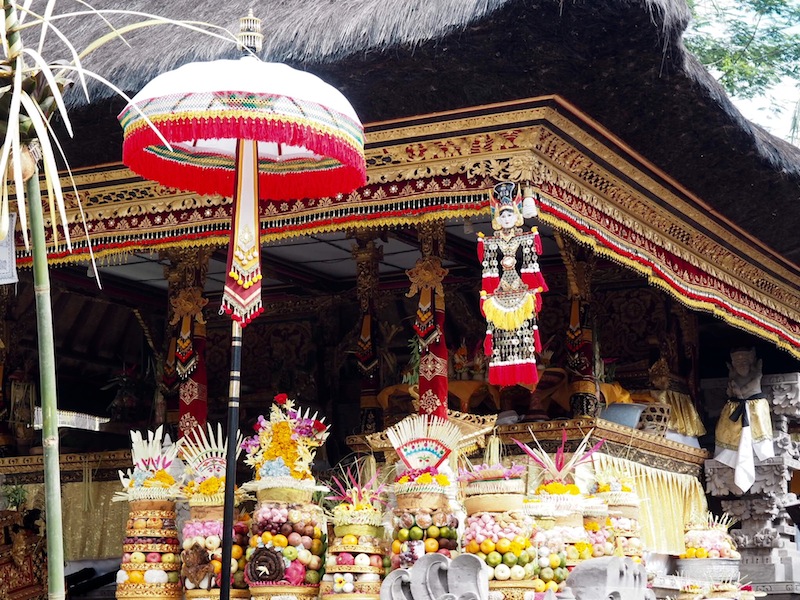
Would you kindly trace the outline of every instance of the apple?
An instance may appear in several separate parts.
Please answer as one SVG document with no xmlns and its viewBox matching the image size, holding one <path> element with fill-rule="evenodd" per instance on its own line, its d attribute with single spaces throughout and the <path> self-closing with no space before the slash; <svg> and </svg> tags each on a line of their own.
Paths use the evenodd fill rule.
<svg viewBox="0 0 800 600">
<path fill-rule="evenodd" d="M 146 529 L 147 527 L 147 519 L 142 518 L 138 518 L 133 521 L 133 529 Z"/>
<path fill-rule="evenodd" d="M 326 568 L 336 567 L 338 563 L 337 556 L 338 555 L 330 554 L 326 556 Z"/>
<path fill-rule="evenodd" d="M 360 553 L 355 556 L 353 564 L 360 567 L 366 567 L 370 566 L 370 558 L 368 554 L 364 553 Z"/>
<path fill-rule="evenodd" d="M 146 556 L 146 562 L 149 563 L 157 563 L 162 562 L 161 554 L 158 552 L 149 552 Z"/>
<path fill-rule="evenodd" d="M 125 552 L 122 557 L 122 563 L 127 563 L 131 562 L 131 553 Z"/>
<path fill-rule="evenodd" d="M 287 546 L 283 548 L 282 553 L 283 557 L 291 562 L 292 561 L 298 558 L 299 553 L 296 547 L 292 546 Z"/>
<path fill-rule="evenodd" d="M 139 551 L 131 553 L 130 560 L 131 563 L 141 564 L 146 562 L 146 557 L 144 553 Z"/>
<path fill-rule="evenodd" d="M 310 562 L 313 556 L 310 551 L 304 548 L 299 549 L 297 554 L 297 558 L 302 564 L 307 566 Z"/>
<path fill-rule="evenodd" d="M 313 554 L 307 565 L 307 568 L 313 570 L 320 570 L 322 566 L 322 558 Z"/>
<path fill-rule="evenodd" d="M 215 535 L 210 535 L 204 539 L 204 545 L 207 550 L 212 551 L 220 547 L 221 541 L 219 537 Z"/>
<path fill-rule="evenodd" d="M 390 561 L 390 565 L 391 569 L 399 569 L 401 566 L 401 560 L 400 555 L 395 554 L 391 556 Z"/>
<path fill-rule="evenodd" d="M 437 553 L 447 557 L 450 558 L 451 556 L 451 551 L 445 548 L 441 548 L 437 550 Z"/>
<path fill-rule="evenodd" d="M 509 566 L 505 564 L 501 563 L 494 567 L 494 576 L 496 580 L 500 581 L 504 581 L 510 579 L 511 571 Z"/>
<path fill-rule="evenodd" d="M 300 537 L 300 542 L 303 547 L 310 550 L 313 542 L 313 538 L 310 536 L 304 535 Z"/>
<path fill-rule="evenodd" d="M 338 554 L 336 558 L 336 563 L 339 565 L 349 566 L 354 565 L 355 560 L 352 554 L 347 552 L 343 552 Z"/>
<path fill-rule="evenodd" d="M 369 556 L 369 565 L 373 567 L 383 567 L 383 559 L 382 555 L 374 554 Z"/>
</svg>

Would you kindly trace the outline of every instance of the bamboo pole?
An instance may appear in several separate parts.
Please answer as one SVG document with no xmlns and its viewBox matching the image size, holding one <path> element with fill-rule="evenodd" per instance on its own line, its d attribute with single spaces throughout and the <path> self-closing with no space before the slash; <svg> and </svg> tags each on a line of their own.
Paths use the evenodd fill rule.
<svg viewBox="0 0 800 600">
<path fill-rule="evenodd" d="M 60 477 L 54 335 L 49 276 L 41 195 L 37 170 L 26 184 L 32 243 L 34 289 L 36 306 L 41 400 L 42 406 L 44 465 L 45 505 L 47 529 L 48 579 L 48 600 L 63 600 L 65 596 L 63 549 L 63 534 Z"/>
</svg>

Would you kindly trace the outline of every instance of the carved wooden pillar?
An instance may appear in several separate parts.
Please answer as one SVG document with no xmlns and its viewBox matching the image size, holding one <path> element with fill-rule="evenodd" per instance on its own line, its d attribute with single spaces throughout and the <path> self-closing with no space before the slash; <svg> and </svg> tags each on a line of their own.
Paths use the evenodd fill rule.
<svg viewBox="0 0 800 600">
<path fill-rule="evenodd" d="M 446 419 L 448 403 L 448 354 L 445 337 L 445 298 L 442 283 L 449 270 L 441 267 L 441 257 L 444 251 L 445 239 L 444 221 L 422 223 L 418 228 L 422 256 L 417 262 L 414 268 L 407 271 L 411 284 L 407 297 L 411 297 L 419 293 L 420 297 L 414 328 L 417 334 L 420 356 L 419 369 L 418 410 L 420 414 L 430 414 Z"/>
<path fill-rule="evenodd" d="M 169 249 L 161 253 L 161 257 L 168 259 L 170 264 L 163 268 L 169 287 L 169 346 L 163 364 L 163 387 L 165 392 L 177 392 L 180 436 L 185 435 L 197 426 L 205 427 L 208 411 L 207 377 L 205 360 L 206 338 L 205 320 L 202 310 L 208 301 L 202 296 L 208 270 L 208 262 L 213 250 L 209 248 Z M 165 421 L 166 403 L 163 397 L 156 397 L 156 423 Z"/>
<path fill-rule="evenodd" d="M 375 334 L 374 300 L 379 284 L 379 264 L 383 256 L 383 248 L 375 243 L 375 233 L 358 231 L 352 234 L 356 241 L 352 249 L 357 268 L 357 293 L 361 315 L 361 327 L 356 352 L 356 356 L 361 374 L 360 409 L 361 413 L 361 432 L 366 433 L 373 433 L 382 429 L 383 414 L 377 400 L 379 381 L 379 359 L 376 351 Z"/>
<path fill-rule="evenodd" d="M 597 416 L 602 408 L 595 368 L 594 316 L 592 311 L 591 280 L 595 264 L 595 255 L 591 250 L 556 232 L 555 236 L 566 268 L 568 281 L 568 290 L 571 306 L 566 346 L 567 352 L 567 366 L 570 382 L 570 403 L 574 416 Z"/>
</svg>

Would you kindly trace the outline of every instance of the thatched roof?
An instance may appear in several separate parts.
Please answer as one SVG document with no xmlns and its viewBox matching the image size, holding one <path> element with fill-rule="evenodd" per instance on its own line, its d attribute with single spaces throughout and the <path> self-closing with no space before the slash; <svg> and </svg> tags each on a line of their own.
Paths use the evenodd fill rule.
<svg viewBox="0 0 800 600">
<path fill-rule="evenodd" d="M 681 37 L 690 16 L 684 0 L 325 0 L 313 2 L 297 0 L 266 0 L 253 7 L 262 20 L 265 39 L 264 59 L 283 61 L 315 73 L 341 90 L 352 102 L 364 123 L 555 93 L 567 99 L 708 204 L 720 215 L 733 221 L 793 262 L 800 262 L 796 209 L 800 195 L 800 150 L 776 138 L 744 119 L 713 79 L 682 46 Z M 189 61 L 235 56 L 234 46 L 169 27 L 160 30 L 140 30 L 128 36 L 132 50 L 116 41 L 97 52 L 86 65 L 133 92 L 157 74 Z M 77 166 L 120 160 L 120 131 L 113 118 L 121 104 L 108 99 L 78 110 L 80 129 L 69 151 Z M 234 32 L 252 2 L 225 2 L 128 0 L 126 9 L 216 23 Z M 80 47 L 104 30 L 99 18 L 86 19 L 68 32 Z M 111 0 L 96 0 L 94 7 L 119 6 Z M 72 8 L 70 0 L 62 0 L 61 9 Z M 71 101 L 81 104 L 79 93 L 74 93 Z"/>
</svg>

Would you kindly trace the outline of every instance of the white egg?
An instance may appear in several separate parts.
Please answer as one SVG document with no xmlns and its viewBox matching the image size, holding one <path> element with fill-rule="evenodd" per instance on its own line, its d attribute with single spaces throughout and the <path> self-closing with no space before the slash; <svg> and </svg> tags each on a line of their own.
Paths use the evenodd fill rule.
<svg viewBox="0 0 800 600">
<path fill-rule="evenodd" d="M 127 582 L 129 578 L 128 573 L 124 570 L 120 569 L 117 573 L 116 578 L 116 583 L 118 584 Z"/>
<path fill-rule="evenodd" d="M 189 590 L 194 589 L 196 587 L 194 583 L 187 579 L 184 582 L 184 587 Z"/>
</svg>

